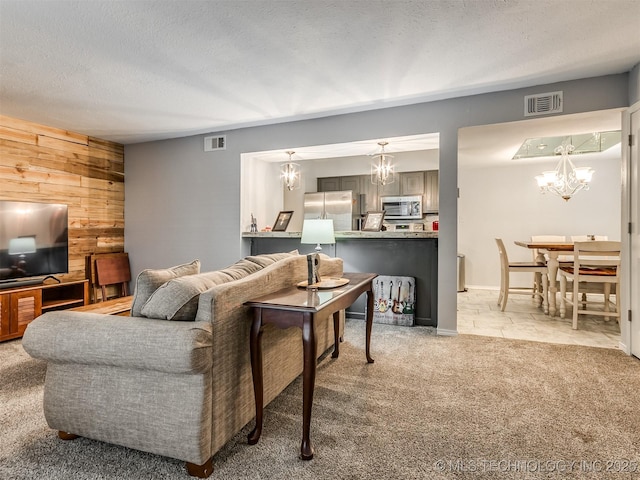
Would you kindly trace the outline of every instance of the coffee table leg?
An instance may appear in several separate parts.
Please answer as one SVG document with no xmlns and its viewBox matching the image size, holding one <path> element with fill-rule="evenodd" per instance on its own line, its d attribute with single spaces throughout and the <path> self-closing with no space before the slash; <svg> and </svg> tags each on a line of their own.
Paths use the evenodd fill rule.
<svg viewBox="0 0 640 480">
<path fill-rule="evenodd" d="M 333 315 L 334 337 L 334 350 L 332 354 L 332 358 L 339 358 L 339 346 L 340 338 L 339 334 L 340 326 L 340 311 L 336 311 Z"/>
<path fill-rule="evenodd" d="M 314 329 L 314 318 L 312 314 L 304 312 L 303 317 L 302 333 L 304 360 L 303 373 L 303 435 L 301 447 L 301 459 L 310 461 L 313 457 L 313 449 L 310 439 L 310 426 L 314 389 L 316 371 L 317 353 L 317 340 Z"/>
<path fill-rule="evenodd" d="M 370 355 L 370 349 L 371 337 L 373 318 L 373 291 L 368 289 L 367 294 L 367 298 L 366 321 L 366 357 L 368 363 L 374 363 L 374 361 Z"/>
<path fill-rule="evenodd" d="M 254 308 L 254 316 L 250 336 L 250 351 L 255 403 L 256 409 L 256 422 L 255 427 L 252 432 L 248 435 L 248 443 L 252 445 L 257 443 L 261 435 L 263 420 L 263 372 L 261 343 L 262 331 L 261 308 Z"/>
</svg>

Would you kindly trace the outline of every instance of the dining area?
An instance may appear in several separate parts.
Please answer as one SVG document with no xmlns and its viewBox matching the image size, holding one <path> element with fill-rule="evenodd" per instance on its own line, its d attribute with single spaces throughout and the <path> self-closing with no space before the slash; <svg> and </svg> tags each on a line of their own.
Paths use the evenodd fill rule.
<svg viewBox="0 0 640 480">
<path fill-rule="evenodd" d="M 587 241 L 593 247 L 610 238 L 604 235 L 518 235 L 492 237 L 482 241 L 484 255 L 480 257 L 493 270 L 487 273 L 496 281 L 495 286 L 470 283 L 464 291 L 457 294 L 457 309 L 458 333 L 554 343 L 616 349 L 621 347 L 621 331 L 616 307 L 619 277 L 618 268 L 615 275 L 608 275 L 604 282 L 577 282 L 578 292 L 574 294 L 574 284 L 570 273 L 575 261 L 577 244 Z M 572 299 L 574 295 L 580 300 L 577 309 L 575 327 Z M 605 288 L 609 290 L 608 307 L 604 306 Z M 601 260 L 602 255 L 588 255 L 591 260 Z M 619 252 L 614 255 L 613 264 L 619 263 Z M 578 258 L 584 258 L 586 254 L 581 249 Z M 468 266 L 478 269 L 472 260 Z M 501 239 L 503 255 L 497 241 Z M 560 290 L 564 281 L 565 291 Z M 582 298 L 589 302 L 583 305 Z M 614 247 L 621 243 L 613 242 Z"/>
<path fill-rule="evenodd" d="M 498 301 L 501 311 L 505 311 L 510 293 L 530 295 L 545 315 L 571 318 L 572 330 L 579 329 L 579 319 L 585 316 L 600 316 L 606 321 L 620 322 L 620 276 L 621 241 L 610 241 L 606 235 L 577 235 L 573 236 L 551 235 L 535 235 L 526 240 L 516 240 L 512 243 L 517 247 L 528 249 L 531 253 L 531 261 L 519 262 L 510 261 L 503 239 L 495 238 L 500 258 L 501 275 L 500 292 Z M 511 273 L 533 273 L 529 287 L 511 287 Z"/>
</svg>

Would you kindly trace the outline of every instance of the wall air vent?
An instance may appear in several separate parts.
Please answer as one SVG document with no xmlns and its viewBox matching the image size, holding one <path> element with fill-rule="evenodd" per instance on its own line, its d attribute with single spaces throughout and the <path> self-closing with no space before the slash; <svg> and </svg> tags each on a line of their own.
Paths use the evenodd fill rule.
<svg viewBox="0 0 640 480">
<path fill-rule="evenodd" d="M 548 93 L 524 96 L 524 117 L 564 112 L 563 111 L 563 92 L 561 91 Z"/>
<path fill-rule="evenodd" d="M 226 150 L 226 136 L 212 136 L 204 138 L 204 152 L 211 151 L 222 150 Z"/>
</svg>

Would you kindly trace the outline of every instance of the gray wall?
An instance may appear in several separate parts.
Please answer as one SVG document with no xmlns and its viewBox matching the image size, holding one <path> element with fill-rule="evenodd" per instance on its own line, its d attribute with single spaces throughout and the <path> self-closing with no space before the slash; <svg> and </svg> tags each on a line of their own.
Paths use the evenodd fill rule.
<svg viewBox="0 0 640 480">
<path fill-rule="evenodd" d="M 562 90 L 564 94 L 564 114 L 603 110 L 629 106 L 629 75 L 626 73 L 521 89 L 308 120 L 220 132 L 227 135 L 227 151 L 203 152 L 203 135 L 172 140 L 125 146 L 125 248 L 129 253 L 134 274 L 145 268 L 166 266 L 199 258 L 205 270 L 227 266 L 247 252 L 241 238 L 240 197 L 240 154 L 249 152 L 287 148 L 436 132 L 440 132 L 440 232 L 438 274 L 438 332 L 444 334 L 456 332 L 457 168 L 458 129 L 462 127 L 523 120 L 523 99 L 525 95 Z"/>
<path fill-rule="evenodd" d="M 629 74 L 629 105 L 632 105 L 640 100 L 640 63 L 636 64 Z"/>
<path fill-rule="evenodd" d="M 591 166 L 595 171 L 592 184 L 588 193 L 579 193 L 568 202 L 553 194 L 541 195 L 533 178 L 544 170 L 555 169 L 557 159 L 529 163 L 494 166 L 484 168 L 460 167 L 458 178 L 460 193 L 458 204 L 458 249 L 465 257 L 466 286 L 470 288 L 500 288 L 500 263 L 495 237 L 503 238 L 510 261 L 531 261 L 532 251 L 515 245 L 513 241 L 530 239 L 531 235 L 607 235 L 610 240 L 621 240 L 621 163 L 619 149 L 617 155 L 611 154 L 604 156 L 581 155 L 588 158 L 573 158 L 576 166 Z M 511 286 L 516 287 L 530 287 L 532 277 L 531 273 L 511 274 Z"/>
</svg>

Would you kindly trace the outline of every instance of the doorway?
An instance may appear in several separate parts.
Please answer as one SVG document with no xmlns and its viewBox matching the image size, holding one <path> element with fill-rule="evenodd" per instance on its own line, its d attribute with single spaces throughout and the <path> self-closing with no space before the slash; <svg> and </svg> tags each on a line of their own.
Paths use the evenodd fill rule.
<svg viewBox="0 0 640 480">
<path fill-rule="evenodd" d="M 595 316 L 592 323 L 576 332 L 572 330 L 570 321 L 546 315 L 536 307 L 529 296 L 510 296 L 505 312 L 501 312 L 497 304 L 500 276 L 499 259 L 495 238 L 503 238 L 511 261 L 532 261 L 532 251 L 515 245 L 516 240 L 529 240 L 532 235 L 570 235 L 603 234 L 614 240 L 621 240 L 621 155 L 620 144 L 600 154 L 583 154 L 572 159 L 577 166 L 589 166 L 595 170 L 591 190 L 577 194 L 567 202 L 552 194 L 541 195 L 533 178 L 543 171 L 555 169 L 557 157 L 543 157 L 539 159 L 514 160 L 513 156 L 527 138 L 621 130 L 621 108 L 603 111 L 464 128 L 459 131 L 458 182 L 460 189 L 458 204 L 458 251 L 465 256 L 466 293 L 458 293 L 458 332 L 544 341 L 619 348 L 620 331 L 616 322 L 604 322 Z M 531 274 L 521 274 L 522 278 L 512 277 L 512 285 L 528 287 L 534 282 Z"/>
</svg>

